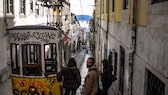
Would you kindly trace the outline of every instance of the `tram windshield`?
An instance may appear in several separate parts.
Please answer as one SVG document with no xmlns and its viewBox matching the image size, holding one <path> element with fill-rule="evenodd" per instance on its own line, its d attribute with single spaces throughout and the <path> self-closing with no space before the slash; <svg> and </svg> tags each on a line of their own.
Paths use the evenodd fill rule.
<svg viewBox="0 0 168 95">
<path fill-rule="evenodd" d="M 13 74 L 20 74 L 20 57 L 19 59 L 20 54 L 19 51 L 20 49 L 18 44 L 12 44 L 10 45 L 11 57 L 11 69 Z"/>
<path fill-rule="evenodd" d="M 42 56 L 42 53 L 41 48 L 42 48 L 41 44 L 22 44 L 21 47 L 21 51 L 20 49 L 20 45 L 16 44 L 12 44 L 10 45 L 11 53 L 11 59 L 12 65 L 11 63 L 12 69 L 12 73 L 20 75 L 20 59 L 22 59 L 22 67 L 23 75 L 26 76 L 41 76 L 43 74 L 48 74 L 46 75 L 55 74 L 57 73 L 57 47 L 56 43 L 50 43 L 48 44 L 44 44 L 44 56 Z M 42 62 L 42 58 L 44 58 L 44 62 Z M 20 52 L 22 52 L 22 55 L 20 55 Z M 42 71 L 43 66 L 44 68 Z M 41 65 L 44 64 L 44 66 Z"/>
<path fill-rule="evenodd" d="M 41 62 L 41 46 L 36 44 L 37 45 L 29 44 L 24 44 L 26 45 L 22 45 L 22 55 L 23 59 L 22 57 L 23 61 L 22 59 L 23 65 L 23 75 L 25 75 L 29 76 L 34 75 L 38 76 L 39 74 L 39 76 L 42 75 Z"/>
</svg>

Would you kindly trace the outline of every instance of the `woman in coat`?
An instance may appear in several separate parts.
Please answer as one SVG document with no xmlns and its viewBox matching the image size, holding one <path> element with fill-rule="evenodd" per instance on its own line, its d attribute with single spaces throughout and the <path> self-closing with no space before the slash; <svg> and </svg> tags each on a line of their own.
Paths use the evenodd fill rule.
<svg viewBox="0 0 168 95">
<path fill-rule="evenodd" d="M 78 89 L 81 83 L 81 77 L 79 69 L 77 67 L 76 60 L 74 58 L 70 58 L 66 68 L 63 68 L 59 73 L 58 71 L 57 78 L 58 82 L 61 82 L 63 79 L 63 87 L 65 88 L 65 92 L 64 95 L 76 95 L 76 93 L 77 87 Z"/>
</svg>

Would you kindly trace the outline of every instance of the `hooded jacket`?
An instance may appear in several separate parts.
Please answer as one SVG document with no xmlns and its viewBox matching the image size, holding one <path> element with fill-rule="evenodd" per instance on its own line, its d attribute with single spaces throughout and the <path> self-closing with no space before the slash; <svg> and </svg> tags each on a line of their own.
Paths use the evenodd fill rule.
<svg viewBox="0 0 168 95">
<path fill-rule="evenodd" d="M 81 77 L 79 69 L 75 67 L 65 67 L 67 68 L 63 68 L 57 75 L 57 78 L 58 82 L 64 81 L 63 82 L 63 87 L 69 89 L 75 89 L 79 88 L 79 87 L 81 83 Z"/>
</svg>

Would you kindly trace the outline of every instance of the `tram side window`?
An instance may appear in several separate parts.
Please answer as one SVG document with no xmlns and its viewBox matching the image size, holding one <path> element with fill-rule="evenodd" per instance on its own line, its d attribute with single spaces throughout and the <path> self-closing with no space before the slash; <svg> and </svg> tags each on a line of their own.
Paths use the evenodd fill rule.
<svg viewBox="0 0 168 95">
<path fill-rule="evenodd" d="M 48 74 L 55 74 L 57 71 L 57 53 L 56 49 L 57 51 L 56 44 L 45 44 L 44 46 L 45 52 L 44 50 L 45 54 L 44 52 L 45 56 L 44 54 L 45 58 L 44 56 L 45 60 L 45 72 Z"/>
<path fill-rule="evenodd" d="M 41 64 L 41 49 L 40 45 L 22 45 L 22 52 L 23 58 L 22 56 L 23 62 L 23 74 L 26 75 L 30 76 L 33 75 L 40 75 L 38 76 L 42 75 Z"/>
<path fill-rule="evenodd" d="M 11 69 L 13 74 L 20 74 L 20 57 L 19 59 L 20 55 L 19 51 L 20 49 L 18 44 L 11 44 L 10 47 L 11 61 Z"/>
</svg>

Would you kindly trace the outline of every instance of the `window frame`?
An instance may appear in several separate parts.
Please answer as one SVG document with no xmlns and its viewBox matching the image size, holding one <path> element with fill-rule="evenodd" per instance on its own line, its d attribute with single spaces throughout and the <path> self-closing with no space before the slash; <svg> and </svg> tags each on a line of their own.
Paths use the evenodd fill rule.
<svg viewBox="0 0 168 95">
<path fill-rule="evenodd" d="M 38 17 L 40 14 L 40 3 L 39 5 L 36 1 L 35 8 L 35 13 Z"/>
<path fill-rule="evenodd" d="M 161 79 L 148 69 L 146 67 L 147 74 L 147 78 L 146 79 L 147 83 L 145 84 L 147 84 L 146 88 L 147 92 L 146 90 L 146 95 L 155 95 L 153 94 L 158 95 L 158 94 L 161 95 L 165 95 L 165 84 Z"/>
<path fill-rule="evenodd" d="M 44 59 L 45 69 L 45 73 L 48 75 L 52 74 L 56 74 L 57 72 L 58 65 L 57 64 L 57 44 L 55 43 L 47 43 L 49 44 L 44 44 Z M 49 46 L 48 50 L 51 50 L 49 52 L 45 50 L 47 49 L 45 47 L 46 45 L 50 45 Z M 47 55 L 46 51 L 47 52 L 49 53 L 48 57 Z"/>
<path fill-rule="evenodd" d="M 106 12 L 108 15 L 109 11 L 108 13 L 109 9 L 109 0 L 106 0 Z"/>
<path fill-rule="evenodd" d="M 20 0 L 20 8 L 19 6 L 20 10 L 20 14 L 22 15 L 26 15 L 26 0 Z"/>
<path fill-rule="evenodd" d="M 34 7 L 33 0 L 30 0 L 30 12 L 33 13 L 34 9 Z"/>
<path fill-rule="evenodd" d="M 6 13 L 13 14 L 14 14 L 14 0 L 7 0 L 6 3 Z"/>
<path fill-rule="evenodd" d="M 19 44 L 14 44 L 14 43 L 12 43 L 10 44 L 10 59 L 11 59 L 11 71 L 12 71 L 12 74 L 18 74 L 19 75 L 20 74 L 20 52 L 19 52 L 20 51 L 20 47 Z M 14 48 L 14 50 L 13 49 Z M 17 49 L 19 49 L 17 50 Z M 13 47 L 14 46 L 14 47 Z M 15 54 L 14 53 L 15 53 Z M 14 54 L 14 55 L 13 55 Z"/>
<path fill-rule="evenodd" d="M 112 12 L 115 12 L 115 0 L 112 0 Z"/>
<path fill-rule="evenodd" d="M 25 76 L 41 76 L 43 72 L 42 71 L 42 67 L 41 52 L 41 45 L 39 44 L 24 44 L 20 47 L 22 47 L 22 58 L 23 74 Z"/>
<path fill-rule="evenodd" d="M 108 59 L 110 65 L 112 65 L 113 72 L 112 70 L 112 72 L 114 76 L 117 76 L 117 72 L 118 58 L 118 54 L 114 48 L 112 51 L 110 49 Z"/>
<path fill-rule="evenodd" d="M 129 7 L 129 0 L 123 0 L 123 10 L 130 8 Z"/>
<path fill-rule="evenodd" d="M 104 14 L 104 0 L 101 0 L 100 3 L 100 10 L 101 14 Z"/>
</svg>

